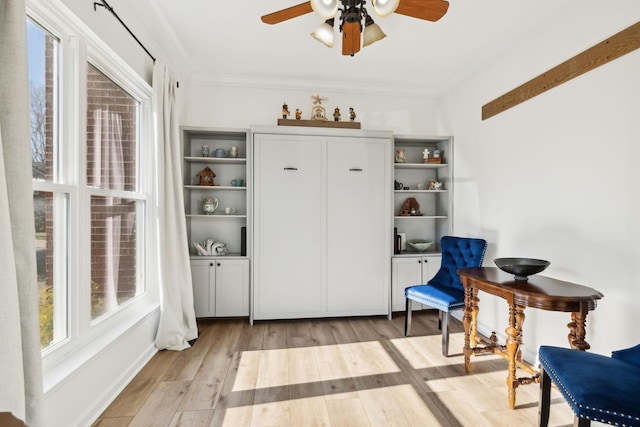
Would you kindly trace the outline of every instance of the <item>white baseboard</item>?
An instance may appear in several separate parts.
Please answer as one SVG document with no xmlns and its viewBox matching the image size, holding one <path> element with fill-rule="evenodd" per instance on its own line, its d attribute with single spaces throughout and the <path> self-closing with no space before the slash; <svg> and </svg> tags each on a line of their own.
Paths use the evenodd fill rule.
<svg viewBox="0 0 640 427">
<path fill-rule="evenodd" d="M 100 396 L 97 396 L 93 406 L 88 408 L 83 414 L 79 414 L 77 423 L 73 425 L 78 427 L 91 426 L 125 388 L 150 360 L 157 353 L 157 349 L 153 343 L 148 347 L 147 351 L 143 352 L 138 359 L 132 362 L 129 369 L 113 381 L 110 388 L 106 389 Z"/>
<path fill-rule="evenodd" d="M 112 339 L 106 345 L 102 344 L 98 351 L 83 359 L 77 355 L 73 355 L 73 370 L 64 366 L 55 373 L 56 382 L 45 390 L 44 403 L 44 414 L 47 421 L 47 427 L 89 427 L 156 353 L 155 338 L 159 316 L 159 309 L 155 309 L 141 318 L 130 327 Z"/>
</svg>

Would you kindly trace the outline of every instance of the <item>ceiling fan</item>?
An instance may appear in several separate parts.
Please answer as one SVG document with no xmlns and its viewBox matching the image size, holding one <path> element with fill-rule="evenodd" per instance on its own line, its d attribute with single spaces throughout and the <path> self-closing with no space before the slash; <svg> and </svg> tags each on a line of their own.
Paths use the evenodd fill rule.
<svg viewBox="0 0 640 427">
<path fill-rule="evenodd" d="M 261 21 L 268 24 L 275 24 L 313 12 L 320 16 L 325 22 L 318 27 L 311 35 L 328 46 L 333 47 L 335 17 L 340 11 L 339 24 L 339 30 L 342 35 L 342 54 L 352 56 L 360 50 L 361 46 L 365 47 L 387 36 L 373 20 L 365 7 L 366 0 L 311 0 L 306 2 L 262 16 Z M 434 22 L 446 14 L 449 4 L 447 0 L 371 0 L 374 12 L 381 17 L 385 17 L 395 13 Z"/>
</svg>

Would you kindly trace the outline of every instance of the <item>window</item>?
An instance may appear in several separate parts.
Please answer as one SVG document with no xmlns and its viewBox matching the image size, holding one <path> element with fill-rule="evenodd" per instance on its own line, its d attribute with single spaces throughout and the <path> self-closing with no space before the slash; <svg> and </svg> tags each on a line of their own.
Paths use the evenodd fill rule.
<svg viewBox="0 0 640 427">
<path fill-rule="evenodd" d="M 86 180 L 91 194 L 93 189 L 105 190 L 91 196 L 91 319 L 95 319 L 115 309 L 141 292 L 141 285 L 138 281 L 136 261 L 137 257 L 137 236 L 141 233 L 137 228 L 140 223 L 136 215 L 137 210 L 144 208 L 144 203 L 130 198 L 115 197 L 125 192 L 135 195 L 138 188 L 138 130 L 139 102 L 112 81 L 93 65 L 88 64 L 87 79 L 87 157 Z"/>
<path fill-rule="evenodd" d="M 149 264 L 147 223 L 152 220 L 149 209 L 152 185 L 148 177 L 153 170 L 154 153 L 151 138 L 151 88 L 119 58 L 86 29 L 45 2 L 34 1 L 31 6 L 35 10 L 27 20 L 31 114 L 31 137 L 37 265 L 40 294 L 40 321 L 44 368 L 68 369 L 64 362 L 73 351 L 89 354 L 88 346 L 103 349 L 108 341 L 104 331 L 124 330 L 157 307 L 157 292 L 150 296 L 145 285 Z"/>
<path fill-rule="evenodd" d="M 59 69 L 58 62 L 59 40 L 32 22 L 27 21 L 29 66 L 32 173 L 34 181 L 34 217 L 35 221 L 37 273 L 39 289 L 39 315 L 41 348 L 46 348 L 67 338 L 68 334 L 67 298 L 68 288 L 66 269 L 68 236 L 67 229 L 69 194 L 64 191 L 58 171 L 59 138 L 58 133 L 58 107 Z"/>
</svg>

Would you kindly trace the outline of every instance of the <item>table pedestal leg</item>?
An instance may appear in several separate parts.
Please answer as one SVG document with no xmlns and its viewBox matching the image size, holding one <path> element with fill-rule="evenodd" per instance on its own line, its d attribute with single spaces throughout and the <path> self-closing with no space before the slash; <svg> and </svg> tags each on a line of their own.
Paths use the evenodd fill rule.
<svg viewBox="0 0 640 427">
<path fill-rule="evenodd" d="M 506 381 L 508 389 L 508 397 L 509 405 L 511 409 L 515 408 L 516 389 L 519 384 L 516 374 L 516 360 L 521 340 L 522 325 L 524 321 L 524 307 L 515 305 L 510 302 L 509 311 L 509 326 L 505 331 L 507 335 L 506 346 L 508 354 L 508 375 Z"/>
<path fill-rule="evenodd" d="M 470 336 L 469 335 L 471 348 L 475 348 L 478 342 L 477 329 L 477 320 L 479 312 L 479 305 L 478 290 L 472 287 L 471 291 L 472 313 Z"/>
<path fill-rule="evenodd" d="M 581 312 L 571 312 L 571 322 L 567 325 L 570 330 L 568 337 L 569 344 L 571 348 L 584 351 L 590 349 L 590 344 L 585 340 L 586 332 L 586 320 L 588 309 L 588 307 L 581 307 Z"/>
<path fill-rule="evenodd" d="M 464 339 L 464 360 L 465 370 L 467 373 L 470 372 L 470 357 L 472 352 L 472 348 L 470 344 L 471 325 L 473 316 L 473 310 L 474 310 L 472 302 L 473 300 L 473 292 L 471 288 L 464 288 L 464 295 L 465 305 L 463 311 L 463 316 L 462 321 L 464 328 L 465 332 Z"/>
</svg>

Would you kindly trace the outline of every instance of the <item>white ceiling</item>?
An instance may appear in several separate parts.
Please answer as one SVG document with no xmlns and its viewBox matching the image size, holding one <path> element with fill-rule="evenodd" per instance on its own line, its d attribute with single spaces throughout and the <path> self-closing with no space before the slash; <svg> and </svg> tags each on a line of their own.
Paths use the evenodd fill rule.
<svg viewBox="0 0 640 427">
<path fill-rule="evenodd" d="M 205 82 L 280 87 L 370 91 L 374 88 L 383 93 L 435 95 L 447 89 L 522 36 L 540 27 L 547 18 L 570 0 L 451 0 L 448 12 L 442 19 L 434 23 L 397 14 L 384 18 L 373 17 L 387 35 L 385 39 L 363 49 L 353 57 L 341 55 L 339 42 L 331 50 L 308 35 L 323 21 L 312 13 L 274 25 L 261 23 L 260 16 L 298 4 L 302 0 L 144 0 L 137 5 L 146 5 L 144 19 L 150 32 L 167 47 L 167 51 L 180 66 L 185 78 Z"/>
</svg>

